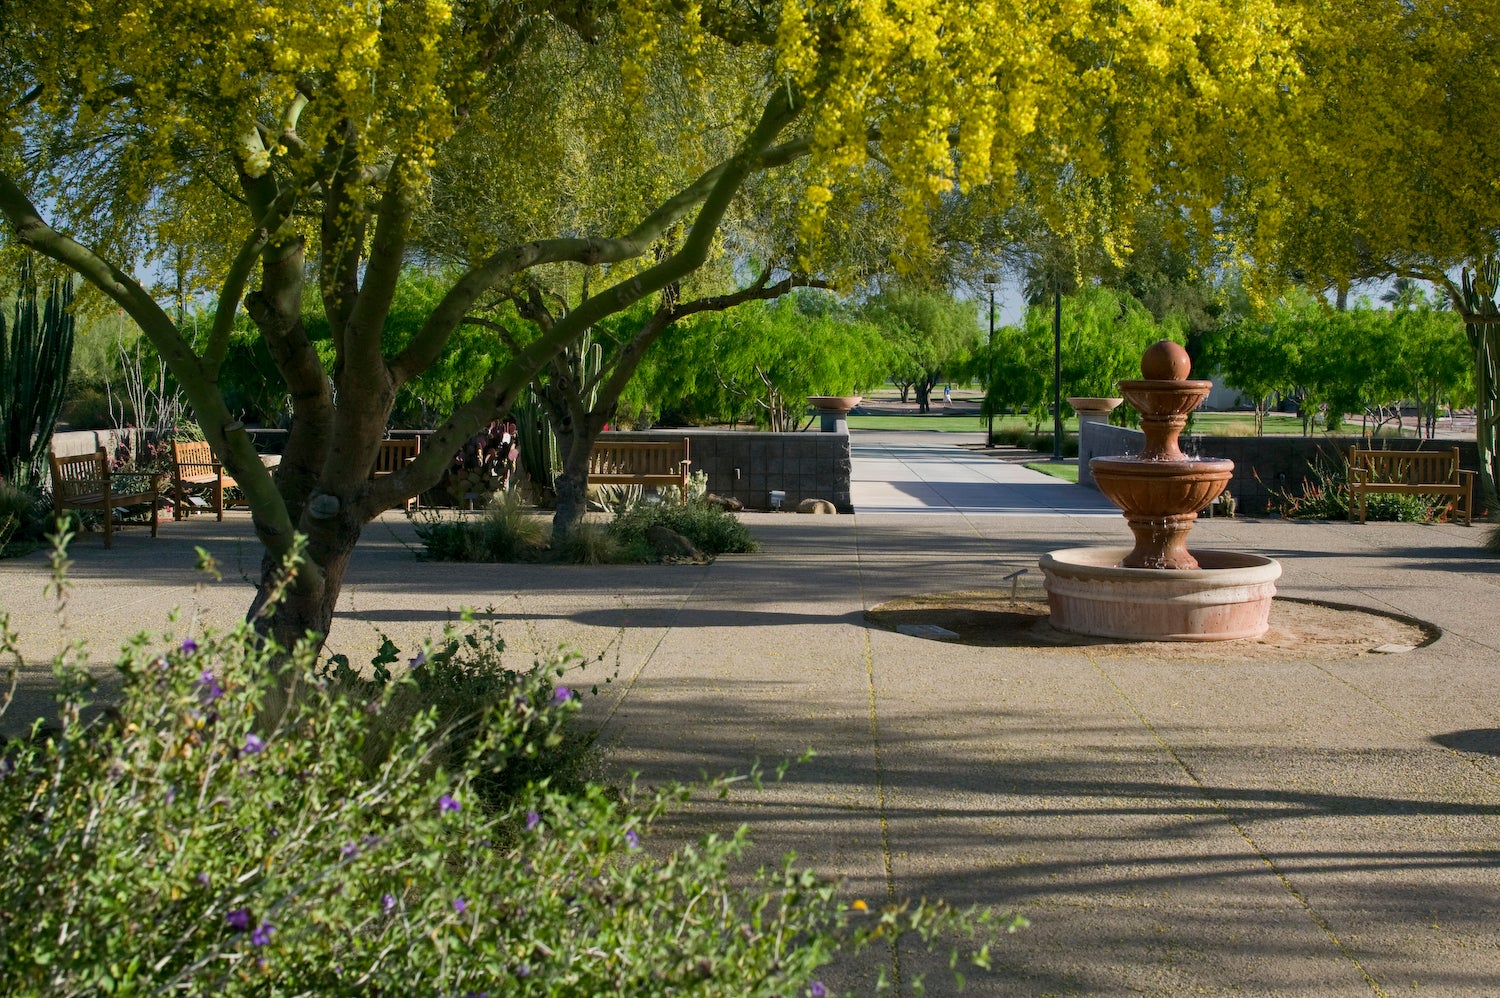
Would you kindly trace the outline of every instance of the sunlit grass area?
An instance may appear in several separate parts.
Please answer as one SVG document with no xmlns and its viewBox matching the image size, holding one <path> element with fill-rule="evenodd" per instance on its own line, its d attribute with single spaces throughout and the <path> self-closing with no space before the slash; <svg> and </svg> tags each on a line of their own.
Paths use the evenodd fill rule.
<svg viewBox="0 0 1500 998">
<path fill-rule="evenodd" d="M 1045 461 L 1029 462 L 1025 464 L 1026 468 L 1036 471 L 1076 484 L 1078 480 L 1079 470 L 1077 460 L 1057 462 Z"/>
<path fill-rule="evenodd" d="M 988 420 L 976 414 L 944 411 L 938 401 L 930 414 L 890 415 L 850 415 L 847 420 L 851 429 L 909 431 L 985 432 Z M 1217 436 L 1254 436 L 1256 431 L 1253 412 L 1199 412 L 1193 414 L 1187 433 Z M 1268 413 L 1264 420 L 1263 435 L 1300 435 L 1304 432 L 1301 419 L 1292 413 Z M 1030 430 L 1034 426 L 1027 415 L 1007 415 L 994 418 L 996 432 Z M 1358 421 L 1348 421 L 1335 435 L 1359 435 L 1361 431 Z M 1065 433 L 1076 433 L 1078 426 L 1075 418 L 1064 420 Z M 1381 430 L 1380 436 L 1397 436 L 1394 427 Z M 1326 429 L 1316 426 L 1311 433 L 1315 436 L 1327 435 Z M 1051 421 L 1048 417 L 1041 427 L 1044 432 L 1051 430 Z M 1414 436 L 1414 428 L 1408 426 L 1400 435 Z"/>
</svg>

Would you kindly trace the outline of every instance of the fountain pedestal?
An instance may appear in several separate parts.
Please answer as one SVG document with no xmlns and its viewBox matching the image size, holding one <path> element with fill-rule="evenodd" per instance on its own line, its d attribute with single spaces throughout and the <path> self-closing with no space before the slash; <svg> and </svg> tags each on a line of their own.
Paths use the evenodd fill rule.
<svg viewBox="0 0 1500 998">
<path fill-rule="evenodd" d="M 1189 458 L 1177 443 L 1189 415 L 1208 396 L 1211 382 L 1187 380 L 1190 366 L 1186 351 L 1168 340 L 1150 346 L 1142 358 L 1142 379 L 1118 382 L 1122 395 L 1140 414 L 1145 443 L 1141 455 L 1095 458 L 1089 464 L 1096 486 L 1123 511 L 1135 540 L 1133 548 L 1071 549 L 1047 553 L 1041 561 L 1054 627 L 1075 633 L 1148 640 L 1219 640 L 1260 636 L 1268 628 L 1270 603 L 1281 567 L 1270 558 L 1227 552 L 1189 552 L 1186 540 L 1199 512 L 1220 495 L 1233 474 L 1233 461 Z"/>
</svg>

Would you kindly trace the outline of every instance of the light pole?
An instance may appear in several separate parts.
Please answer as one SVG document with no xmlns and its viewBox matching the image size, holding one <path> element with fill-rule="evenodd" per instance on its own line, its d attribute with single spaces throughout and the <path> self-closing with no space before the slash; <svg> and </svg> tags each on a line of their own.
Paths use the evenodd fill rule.
<svg viewBox="0 0 1500 998">
<path fill-rule="evenodd" d="M 986 447 L 993 447 L 994 367 L 993 340 L 995 329 L 995 288 L 998 283 L 998 275 L 991 273 L 985 273 L 982 279 L 988 290 L 988 347 L 986 395 L 988 414 Z"/>
<path fill-rule="evenodd" d="M 1053 404 L 1053 423 L 1054 429 L 1052 460 L 1059 463 L 1062 459 L 1062 441 L 1063 427 L 1061 409 L 1061 302 L 1060 286 L 1054 284 L 1054 321 L 1053 325 L 1054 341 Z"/>
</svg>

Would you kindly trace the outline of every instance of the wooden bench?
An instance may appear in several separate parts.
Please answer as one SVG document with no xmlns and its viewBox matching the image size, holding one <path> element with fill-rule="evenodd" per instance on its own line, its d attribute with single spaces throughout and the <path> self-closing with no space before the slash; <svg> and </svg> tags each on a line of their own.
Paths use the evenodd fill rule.
<svg viewBox="0 0 1500 998">
<path fill-rule="evenodd" d="M 689 439 L 685 437 L 680 440 L 613 440 L 601 438 L 594 443 L 589 457 L 588 472 L 589 484 L 613 485 L 672 486 L 679 488 L 682 503 L 687 501 L 690 470 Z"/>
<path fill-rule="evenodd" d="M 1471 523 L 1475 472 L 1460 469 L 1460 449 L 1420 451 L 1398 450 L 1370 450 L 1351 447 L 1349 453 L 1350 518 L 1354 517 L 1357 500 L 1359 523 L 1366 523 L 1366 501 L 1369 494 L 1429 495 L 1452 498 L 1455 519 L 1461 516 L 1465 526 Z"/>
<path fill-rule="evenodd" d="M 421 437 L 387 438 L 381 441 L 370 476 L 371 480 L 392 474 L 402 469 L 420 454 Z M 419 503 L 417 497 L 411 497 L 405 500 L 404 507 L 408 513 Z"/>
<path fill-rule="evenodd" d="M 95 453 L 62 457 L 49 455 L 53 506 L 55 514 L 60 516 L 67 510 L 96 510 L 101 513 L 105 548 L 112 547 L 113 514 L 116 507 L 150 503 L 151 537 L 158 537 L 159 509 L 163 476 L 143 474 L 125 476 L 131 479 L 145 479 L 149 484 L 145 490 L 137 488 L 138 482 L 127 483 L 125 488 L 118 488 L 106 450 L 101 446 Z"/>
<path fill-rule="evenodd" d="M 224 506 L 224 489 L 238 484 L 233 478 L 225 475 L 222 465 L 215 457 L 207 441 L 183 441 L 173 440 L 171 444 L 173 467 L 173 487 L 174 519 L 183 520 L 195 511 L 191 500 L 204 491 L 209 495 L 210 507 L 222 523 Z"/>
</svg>

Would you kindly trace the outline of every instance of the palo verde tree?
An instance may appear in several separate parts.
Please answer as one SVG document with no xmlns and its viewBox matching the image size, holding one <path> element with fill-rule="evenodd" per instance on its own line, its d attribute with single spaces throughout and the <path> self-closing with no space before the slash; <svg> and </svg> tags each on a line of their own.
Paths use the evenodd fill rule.
<svg viewBox="0 0 1500 998">
<path fill-rule="evenodd" d="M 1486 279 L 1486 262 L 1500 247 L 1500 193 L 1491 141 L 1500 126 L 1500 7 L 1486 0 L 1353 0 L 1306 3 L 1296 55 L 1302 70 L 1302 97 L 1274 145 L 1283 166 L 1278 176 L 1250 171 L 1223 208 L 1239 251 L 1276 280 L 1344 292 L 1354 280 L 1402 276 L 1430 281 L 1440 287 L 1468 325 L 1476 396 L 1480 480 L 1486 506 L 1497 509 L 1496 480 L 1500 473 L 1500 392 L 1490 387 L 1500 361 L 1500 332 L 1493 323 L 1495 279 Z M 1450 275 L 1462 267 L 1467 273 L 1456 281 Z"/>
<path fill-rule="evenodd" d="M 583 339 L 551 356 L 538 383 L 537 396 L 558 445 L 560 468 L 553 482 L 556 498 L 553 526 L 554 543 L 563 540 L 581 523 L 587 509 L 588 465 L 593 443 L 614 418 L 619 401 L 652 346 L 677 323 L 696 314 L 725 311 L 743 303 L 777 298 L 808 280 L 792 274 L 773 282 L 768 269 L 744 287 L 724 294 L 682 300 L 680 287 L 675 284 L 661 290 L 654 308 L 632 310 L 595 325 Z M 567 314 L 569 302 L 543 294 L 534 284 L 526 295 L 513 299 L 517 312 L 545 334 Z M 519 352 L 521 343 L 496 324 L 496 331 Z M 471 318 L 471 322 L 489 325 L 491 320 Z"/>
<path fill-rule="evenodd" d="M 283 639 L 327 630 L 348 559 L 367 521 L 435 481 L 465 438 L 512 402 L 551 357 L 600 321 L 695 273 L 710 258 L 715 238 L 747 181 L 799 160 L 800 255 L 812 259 L 842 232 L 829 207 L 840 189 L 873 169 L 890 178 L 913 258 L 924 251 L 927 215 L 955 185 L 993 186 L 1000 200 L 1018 172 L 1096 177 L 1112 195 L 1100 203 L 1121 216 L 1147 196 L 1211 217 L 1229 177 L 1272 173 L 1270 132 L 1296 95 L 1295 24 L 1276 0 L 1182 0 L 1172 4 L 975 6 L 958 0 L 839 5 L 651 0 L 380 0 L 362 5 L 316 0 L 292 6 L 115 0 L 73 5 L 20 0 L 0 20 L 0 207 L 16 240 L 70 267 L 135 321 L 180 382 L 206 437 L 244 491 L 270 566 L 305 536 L 307 557 L 273 626 Z M 543 268 L 597 268 L 588 296 L 515 354 L 501 356 L 485 383 L 440 423 L 421 459 L 375 482 L 368 476 L 397 392 L 444 356 L 458 327 L 490 291 Z M 218 388 L 228 342 L 242 309 L 253 321 L 289 390 L 292 413 L 286 452 L 273 479 Z M 464 251 L 460 266 L 416 332 L 393 346 L 381 341 L 400 273 L 439 232 Z M 192 271 L 211 298 L 213 322 L 194 343 L 131 269 L 152 257 Z M 633 115 L 669 82 L 733 97 L 735 115 Z M 304 282 L 314 283 L 328 320 L 333 362 L 321 362 L 302 317 Z M 466 227 L 464 213 L 485 199 L 516 204 L 513 227 Z M 592 210 L 559 215 L 557 206 L 581 203 Z"/>
</svg>

